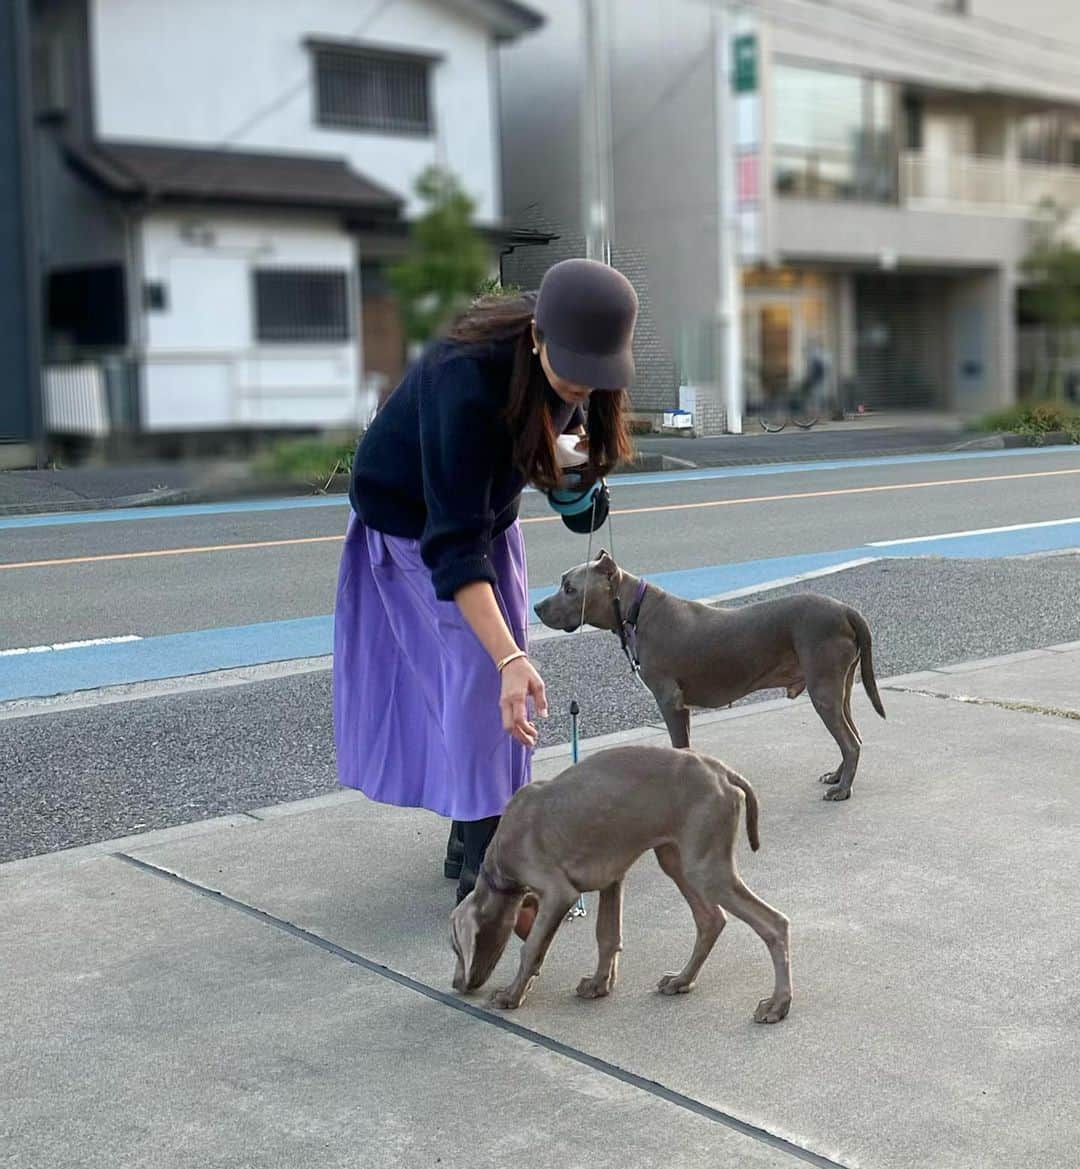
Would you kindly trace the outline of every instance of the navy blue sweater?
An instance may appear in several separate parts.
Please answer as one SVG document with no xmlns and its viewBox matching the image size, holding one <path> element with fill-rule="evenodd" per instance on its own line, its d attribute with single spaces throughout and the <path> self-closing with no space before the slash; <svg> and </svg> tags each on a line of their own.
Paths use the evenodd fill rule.
<svg viewBox="0 0 1080 1169">
<path fill-rule="evenodd" d="M 450 601 L 462 586 L 482 579 L 494 584 L 496 579 L 490 557 L 491 541 L 515 521 L 526 478 L 512 465 L 512 436 L 504 418 L 513 363 L 513 343 L 464 348 L 443 341 L 430 348 L 389 397 L 360 441 L 354 461 L 350 493 L 353 508 L 366 525 L 386 534 L 420 540 L 422 557 L 431 572 L 437 597 Z M 557 434 L 582 426 L 582 411 L 564 403 L 550 389 L 548 405 Z"/>
</svg>

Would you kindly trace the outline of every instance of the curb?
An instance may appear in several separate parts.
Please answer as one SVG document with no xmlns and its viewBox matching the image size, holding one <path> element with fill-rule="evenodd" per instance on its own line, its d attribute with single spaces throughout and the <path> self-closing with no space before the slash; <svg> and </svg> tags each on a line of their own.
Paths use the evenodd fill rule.
<svg viewBox="0 0 1080 1169">
<path fill-rule="evenodd" d="M 1077 445 L 1067 431 L 1054 431 L 1037 434 L 1025 434 L 1013 432 L 1006 432 L 989 436 L 984 439 L 976 439 L 961 449 L 1014 449 L 1023 448 L 1042 449 L 1054 447 L 1069 447 Z"/>
<path fill-rule="evenodd" d="M 336 474 L 325 485 L 315 486 L 304 480 L 265 478 L 247 479 L 225 484 L 164 488 L 148 492 L 117 497 L 78 499 L 37 503 L 0 505 L 0 517 L 11 517 L 115 510 L 156 506 L 231 502 L 249 499 L 336 496 L 347 496 L 351 480 L 347 474 Z M 648 454 L 619 469 L 613 475 L 645 474 L 699 469 L 697 463 L 667 455 Z"/>
<path fill-rule="evenodd" d="M 692 461 L 667 454 L 650 452 L 639 452 L 631 462 L 619 466 L 611 472 L 612 477 L 631 474 L 643 474 L 684 470 L 699 470 L 700 465 Z"/>
<path fill-rule="evenodd" d="M 183 503 L 188 490 L 165 488 L 145 493 L 104 499 L 80 499 L 31 504 L 12 504 L 0 505 L 0 517 L 9 517 L 75 513 L 89 511 L 111 510 Z"/>
<path fill-rule="evenodd" d="M 222 503 L 247 499 L 347 495 L 350 477 L 338 474 L 322 487 L 314 487 L 309 482 L 284 479 L 254 479 L 222 484 L 160 489 L 144 493 L 119 497 L 22 504 L 0 504 L 0 517 L 10 517 L 102 511 L 180 504 Z M 1038 436 L 1002 434 L 973 437 L 945 447 L 871 448 L 850 452 L 815 454 L 793 451 L 791 455 L 745 459 L 736 457 L 700 463 L 667 454 L 644 452 L 633 463 L 613 472 L 613 476 L 661 473 L 673 471 L 766 466 L 941 454 L 979 450 L 1071 448 L 1076 446 L 1063 431 Z"/>
<path fill-rule="evenodd" d="M 321 795 L 168 827 L 16 859 L 0 863 L 0 882 L 110 857 L 119 851 L 145 850 L 189 838 L 205 836 L 224 829 L 248 829 L 263 822 L 279 820 L 345 805 L 364 799 L 357 791 L 339 788 Z M 968 661 L 878 680 L 879 689 L 895 691 L 912 685 L 926 685 L 942 678 L 1033 660 L 1080 652 L 1080 640 L 1031 650 Z M 696 714 L 694 724 L 699 727 L 806 706 L 810 700 L 804 695 L 794 700 L 780 698 Z M 664 724 L 658 722 L 580 741 L 579 749 L 585 753 L 647 740 L 665 732 Z M 532 758 L 535 764 L 543 765 L 570 758 L 571 746 L 566 742 L 538 750 Z"/>
</svg>

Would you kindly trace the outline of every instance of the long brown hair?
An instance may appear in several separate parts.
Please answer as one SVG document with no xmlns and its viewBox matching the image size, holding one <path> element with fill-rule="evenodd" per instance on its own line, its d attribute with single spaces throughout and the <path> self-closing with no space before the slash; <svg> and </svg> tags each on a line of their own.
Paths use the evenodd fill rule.
<svg viewBox="0 0 1080 1169">
<path fill-rule="evenodd" d="M 555 456 L 556 436 L 546 401 L 550 388 L 538 357 L 533 354 L 532 322 L 534 311 L 534 297 L 488 296 L 477 301 L 449 328 L 447 339 L 457 344 L 479 346 L 496 342 L 514 341 L 514 358 L 504 418 L 513 437 L 513 465 L 536 487 L 547 492 L 557 486 L 562 476 Z M 587 404 L 590 473 L 597 479 L 609 473 L 618 463 L 632 459 L 633 451 L 626 423 L 628 396 L 626 390 L 612 391 L 594 391 Z"/>
</svg>

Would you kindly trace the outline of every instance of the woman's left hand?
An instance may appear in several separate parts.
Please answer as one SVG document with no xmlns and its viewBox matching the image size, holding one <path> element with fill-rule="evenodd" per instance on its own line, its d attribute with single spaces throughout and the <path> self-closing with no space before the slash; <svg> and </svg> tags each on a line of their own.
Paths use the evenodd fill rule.
<svg viewBox="0 0 1080 1169">
<path fill-rule="evenodd" d="M 531 749 L 537 745 L 539 736 L 536 726 L 529 720 L 528 703 L 532 698 L 538 716 L 546 719 L 548 712 L 545 685 L 539 673 L 527 658 L 522 657 L 508 664 L 502 671 L 501 682 L 500 710 L 504 729 L 521 745 Z"/>
</svg>

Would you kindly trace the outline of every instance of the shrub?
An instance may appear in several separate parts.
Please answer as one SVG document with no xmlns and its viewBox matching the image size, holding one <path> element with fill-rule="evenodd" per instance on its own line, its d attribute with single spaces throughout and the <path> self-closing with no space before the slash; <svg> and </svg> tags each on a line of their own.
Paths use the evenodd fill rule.
<svg viewBox="0 0 1080 1169">
<path fill-rule="evenodd" d="M 276 443 L 258 456 L 252 465 L 256 474 L 265 478 L 293 480 L 318 488 L 323 488 L 336 473 L 350 473 L 356 439 L 298 438 L 283 440 Z"/>
<path fill-rule="evenodd" d="M 1020 403 L 1006 410 L 989 415 L 978 422 L 979 429 L 990 432 L 1009 432 L 1037 437 L 1048 433 L 1062 431 L 1067 432 L 1073 442 L 1080 442 L 1080 409 L 1055 402 Z"/>
</svg>

